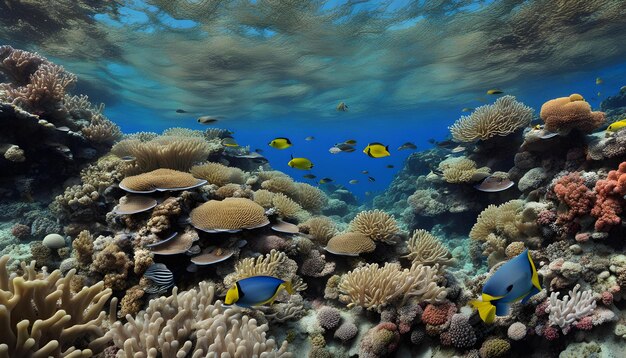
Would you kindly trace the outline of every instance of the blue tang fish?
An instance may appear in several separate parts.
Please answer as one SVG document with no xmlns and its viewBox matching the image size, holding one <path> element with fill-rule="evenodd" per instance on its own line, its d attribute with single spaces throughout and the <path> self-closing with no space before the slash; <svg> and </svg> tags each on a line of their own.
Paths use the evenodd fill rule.
<svg viewBox="0 0 626 358">
<path fill-rule="evenodd" d="M 235 304 L 241 307 L 261 306 L 262 305 L 272 304 L 281 290 L 284 289 L 290 294 L 295 293 L 290 282 L 284 281 L 278 278 L 269 276 L 252 276 L 238 281 L 228 290 L 225 299 L 225 304 L 230 305 Z"/>
<path fill-rule="evenodd" d="M 507 315 L 511 304 L 521 300 L 524 304 L 533 296 L 541 291 L 538 275 L 534 264 L 527 248 L 521 254 L 510 260 L 503 265 L 488 279 L 483 288 L 482 295 L 482 300 L 476 300 L 470 301 L 471 305 L 478 309 L 479 314 L 482 320 L 487 323 L 492 323 L 496 316 L 503 316 Z"/>
</svg>

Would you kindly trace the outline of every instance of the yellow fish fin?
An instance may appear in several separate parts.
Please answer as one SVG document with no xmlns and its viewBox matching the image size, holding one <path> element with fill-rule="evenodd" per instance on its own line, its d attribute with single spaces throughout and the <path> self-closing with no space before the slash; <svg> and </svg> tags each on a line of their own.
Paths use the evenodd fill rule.
<svg viewBox="0 0 626 358">
<path fill-rule="evenodd" d="M 292 283 L 289 281 L 287 281 L 282 284 L 282 285 L 286 291 L 290 294 L 294 294 L 295 292 L 295 291 L 292 286 Z"/>
<path fill-rule="evenodd" d="M 528 251 L 528 259 L 530 263 L 531 267 L 532 276 L 531 277 L 532 284 L 541 292 L 542 288 L 540 284 L 537 271 L 534 263 L 530 255 L 530 251 Z"/>
<path fill-rule="evenodd" d="M 496 307 L 489 302 L 485 302 L 477 300 L 473 300 L 469 302 L 473 307 L 477 309 L 482 320 L 486 323 L 491 324 L 495 319 L 496 311 Z"/>
</svg>

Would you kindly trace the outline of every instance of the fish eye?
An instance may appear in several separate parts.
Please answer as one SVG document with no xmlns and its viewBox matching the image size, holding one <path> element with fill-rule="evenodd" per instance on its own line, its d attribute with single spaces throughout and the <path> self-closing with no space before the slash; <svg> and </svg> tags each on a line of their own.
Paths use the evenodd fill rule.
<svg viewBox="0 0 626 358">
<path fill-rule="evenodd" d="M 507 292 L 509 292 L 513 289 L 513 285 L 509 285 L 506 289 Z"/>
</svg>

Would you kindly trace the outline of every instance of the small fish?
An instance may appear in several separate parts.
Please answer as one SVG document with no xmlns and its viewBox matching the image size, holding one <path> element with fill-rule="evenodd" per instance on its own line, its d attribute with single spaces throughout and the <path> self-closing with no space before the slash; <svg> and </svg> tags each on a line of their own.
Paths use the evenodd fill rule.
<svg viewBox="0 0 626 358">
<path fill-rule="evenodd" d="M 357 141 L 353 139 L 348 139 L 350 140 L 346 140 L 344 143 L 352 146 L 356 145 Z"/>
<path fill-rule="evenodd" d="M 544 127 L 544 125 L 538 124 L 534 126 L 533 129 L 534 130 L 542 130 Z"/>
<path fill-rule="evenodd" d="M 315 139 L 315 137 L 311 136 L 309 136 L 304 139 L 307 141 L 311 141 Z"/>
<path fill-rule="evenodd" d="M 597 92 L 597 96 L 599 97 L 603 94 L 601 92 Z"/>
<path fill-rule="evenodd" d="M 331 147 L 329 150 L 330 153 L 333 154 L 337 154 L 343 151 L 340 148 L 336 147 Z"/>
<path fill-rule="evenodd" d="M 313 174 L 306 174 L 302 176 L 305 178 L 308 179 L 314 179 L 317 177 Z"/>
<path fill-rule="evenodd" d="M 297 158 L 292 157 L 291 155 L 291 159 L 288 163 L 289 166 L 296 169 L 305 170 L 309 170 L 313 168 L 313 164 L 309 159 L 301 157 Z"/>
<path fill-rule="evenodd" d="M 342 151 L 347 152 L 354 152 L 356 149 L 352 145 L 345 143 L 339 143 L 334 146 Z"/>
<path fill-rule="evenodd" d="M 408 150 L 406 149 L 414 150 L 417 148 L 415 144 L 411 142 L 407 142 L 398 147 L 398 150 Z M 434 138 L 433 141 L 434 143 Z"/>
<path fill-rule="evenodd" d="M 354 179 L 353 179 L 349 181 L 349 184 L 357 184 L 358 182 L 358 180 Z"/>
<path fill-rule="evenodd" d="M 462 112 L 470 112 L 475 110 L 475 108 L 470 107 L 466 107 L 462 109 Z"/>
<path fill-rule="evenodd" d="M 319 182 L 319 184 L 323 184 L 332 182 L 333 180 L 333 179 L 326 177 L 324 178 L 322 178 Z"/>
<path fill-rule="evenodd" d="M 451 150 L 452 153 L 457 153 L 462 152 L 466 150 L 466 147 L 462 146 L 458 146 L 452 149 Z"/>
<path fill-rule="evenodd" d="M 176 111 L 174 112 L 182 114 L 183 113 L 188 113 L 186 110 L 182 109 L 176 109 Z"/>
<path fill-rule="evenodd" d="M 380 158 L 385 157 L 390 155 L 388 148 L 389 147 L 377 142 L 374 142 L 369 144 L 364 148 L 363 153 L 367 154 L 369 157 L 374 158 Z"/>
<path fill-rule="evenodd" d="M 502 94 L 503 92 L 502 90 L 498 89 L 491 89 L 486 92 L 489 95 L 493 95 Z"/>
<path fill-rule="evenodd" d="M 208 124 L 213 123 L 219 120 L 220 118 L 219 116 L 215 116 L 205 115 L 207 116 L 202 116 L 198 117 L 197 122 L 203 124 Z"/>
<path fill-rule="evenodd" d="M 377 180 L 373 177 L 369 176 L 368 179 L 368 181 L 373 182 L 374 182 Z"/>
<path fill-rule="evenodd" d="M 458 145 L 457 143 L 451 140 L 445 140 L 443 141 L 437 142 L 436 145 L 441 148 L 449 148 L 454 147 Z"/>
<path fill-rule="evenodd" d="M 230 147 L 236 147 L 240 146 L 238 144 L 233 137 L 226 137 L 222 139 L 221 143 L 223 146 Z"/>
<path fill-rule="evenodd" d="M 268 143 L 268 145 L 274 148 L 282 150 L 291 147 L 292 145 L 291 141 L 287 138 L 281 137 L 277 137 Z"/>
<path fill-rule="evenodd" d="M 429 144 L 434 144 L 432 145 L 436 144 L 436 140 L 433 138 L 429 138 L 428 141 Z"/>
<path fill-rule="evenodd" d="M 533 296 L 541 291 L 541 287 L 536 269 L 528 250 L 527 248 L 521 254 L 510 260 L 500 267 L 487 281 L 483 286 L 482 295 L 482 300 L 476 300 L 470 301 L 471 305 L 477 308 L 481 319 L 487 323 L 492 323 L 496 316 L 502 316 L 507 315 L 511 304 L 520 300 L 523 305 Z"/>
<path fill-rule="evenodd" d="M 348 110 L 348 107 L 345 102 L 341 102 L 336 106 L 336 110 L 344 112 Z"/>
<path fill-rule="evenodd" d="M 290 282 L 282 280 L 278 278 L 270 276 L 253 276 L 237 281 L 227 292 L 224 302 L 227 306 L 235 304 L 241 307 L 247 307 L 267 305 L 271 305 L 274 301 L 281 290 L 285 289 L 290 295 L 295 293 Z"/>
<path fill-rule="evenodd" d="M 615 132 L 622 129 L 622 128 L 626 127 L 626 118 L 621 120 L 620 120 L 609 125 L 606 130 L 608 132 Z"/>
<path fill-rule="evenodd" d="M 260 154 L 264 152 L 262 149 L 258 148 L 254 150 L 255 152 Z"/>
<path fill-rule="evenodd" d="M 66 126 L 62 126 L 54 128 L 58 131 L 63 132 L 69 132 L 70 130 L 70 128 Z"/>
<path fill-rule="evenodd" d="M 595 81 L 596 85 L 600 85 L 604 83 L 603 79 L 599 77 L 597 77 Z"/>
<path fill-rule="evenodd" d="M 368 174 L 369 172 L 370 171 L 364 170 L 360 172 L 363 174 Z"/>
<path fill-rule="evenodd" d="M 365 193 L 366 196 L 370 196 L 371 194 L 371 192 L 367 191 Z"/>
<path fill-rule="evenodd" d="M 137 159 L 133 156 L 129 155 L 125 156 L 124 156 L 120 158 L 123 162 L 132 162 L 136 160 Z"/>
<path fill-rule="evenodd" d="M 391 168 L 389 169 L 394 168 L 394 165 L 390 164 L 385 166 L 387 167 L 385 168 Z"/>
</svg>

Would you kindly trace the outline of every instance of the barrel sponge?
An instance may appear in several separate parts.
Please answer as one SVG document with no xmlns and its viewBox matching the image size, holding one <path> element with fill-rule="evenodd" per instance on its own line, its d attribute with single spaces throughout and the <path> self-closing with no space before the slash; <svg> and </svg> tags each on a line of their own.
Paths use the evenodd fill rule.
<svg viewBox="0 0 626 358">
<path fill-rule="evenodd" d="M 158 189 L 174 189 L 191 187 L 197 184 L 198 180 L 191 174 L 169 169 L 161 168 L 145 173 L 124 178 L 120 184 L 121 187 L 129 189 L 133 191 L 152 191 Z"/>
<path fill-rule="evenodd" d="M 287 350 L 287 341 L 280 344 L 267 336 L 268 324 L 258 324 L 256 320 L 244 314 L 241 309 L 235 306 L 226 306 L 220 301 L 215 299 L 215 287 L 207 282 L 199 282 L 199 288 L 181 292 L 175 287 L 171 296 L 157 298 L 150 301 L 147 308 L 125 323 L 115 321 L 110 332 L 115 346 L 126 355 L 148 357 L 158 351 L 165 357 L 203 357 L 213 355 L 218 356 L 243 357 L 252 356 L 252 352 L 261 357 L 290 358 L 294 356 Z"/>
<path fill-rule="evenodd" d="M 395 243 L 395 240 L 400 231 L 396 221 L 391 215 L 383 211 L 377 209 L 375 210 L 359 212 L 349 225 L 351 231 L 362 233 L 375 241 L 379 241 L 390 244 Z"/>
<path fill-rule="evenodd" d="M 600 126 L 605 120 L 605 116 L 604 112 L 592 112 L 590 104 L 583 99 L 580 95 L 574 94 L 567 97 L 562 97 L 550 100 L 543 104 L 541 108 L 540 115 L 541 119 L 545 122 L 545 129 L 551 132 L 569 132 L 572 128 L 584 133 L 589 133 Z"/>
<path fill-rule="evenodd" d="M 339 255 L 356 256 L 361 253 L 365 253 L 374 251 L 376 246 L 374 242 L 364 234 L 352 232 L 341 234 L 333 237 L 327 242 L 326 251 Z"/>
<path fill-rule="evenodd" d="M 77 270 L 71 269 L 65 277 L 58 269 L 47 275 L 36 273 L 33 262 L 29 267 L 22 263 L 24 275 L 10 276 L 6 266 L 10 256 L 3 256 L 0 260 L 0 333 L 0 356 L 7 357 L 45 356 L 64 357 L 71 353 L 83 357 L 101 353 L 110 339 L 103 330 L 101 325 L 106 316 L 102 309 L 111 295 L 111 290 L 104 288 L 103 281 L 91 286 L 86 286 L 75 293 L 71 292 L 71 283 Z M 90 342 L 87 346 L 78 342 Z"/>
<path fill-rule="evenodd" d="M 227 198 L 222 201 L 211 200 L 192 210 L 190 217 L 192 225 L 198 229 L 206 231 L 225 231 L 257 228 L 269 224 L 269 220 L 265 215 L 265 209 L 251 200 L 243 198 Z"/>
<path fill-rule="evenodd" d="M 196 178 L 205 179 L 210 184 L 214 184 L 220 187 L 230 183 L 243 184 L 245 180 L 244 172 L 238 168 L 225 166 L 219 163 L 208 162 L 203 164 L 192 167 L 190 171 Z"/>
<path fill-rule="evenodd" d="M 456 121 L 449 129 L 454 139 L 460 142 L 473 142 L 479 140 L 486 140 L 495 136 L 505 136 L 529 124 L 533 117 L 533 109 L 516 100 L 514 96 L 504 96 L 496 100 L 495 104 L 479 106 L 470 116 L 463 116 Z"/>
</svg>

